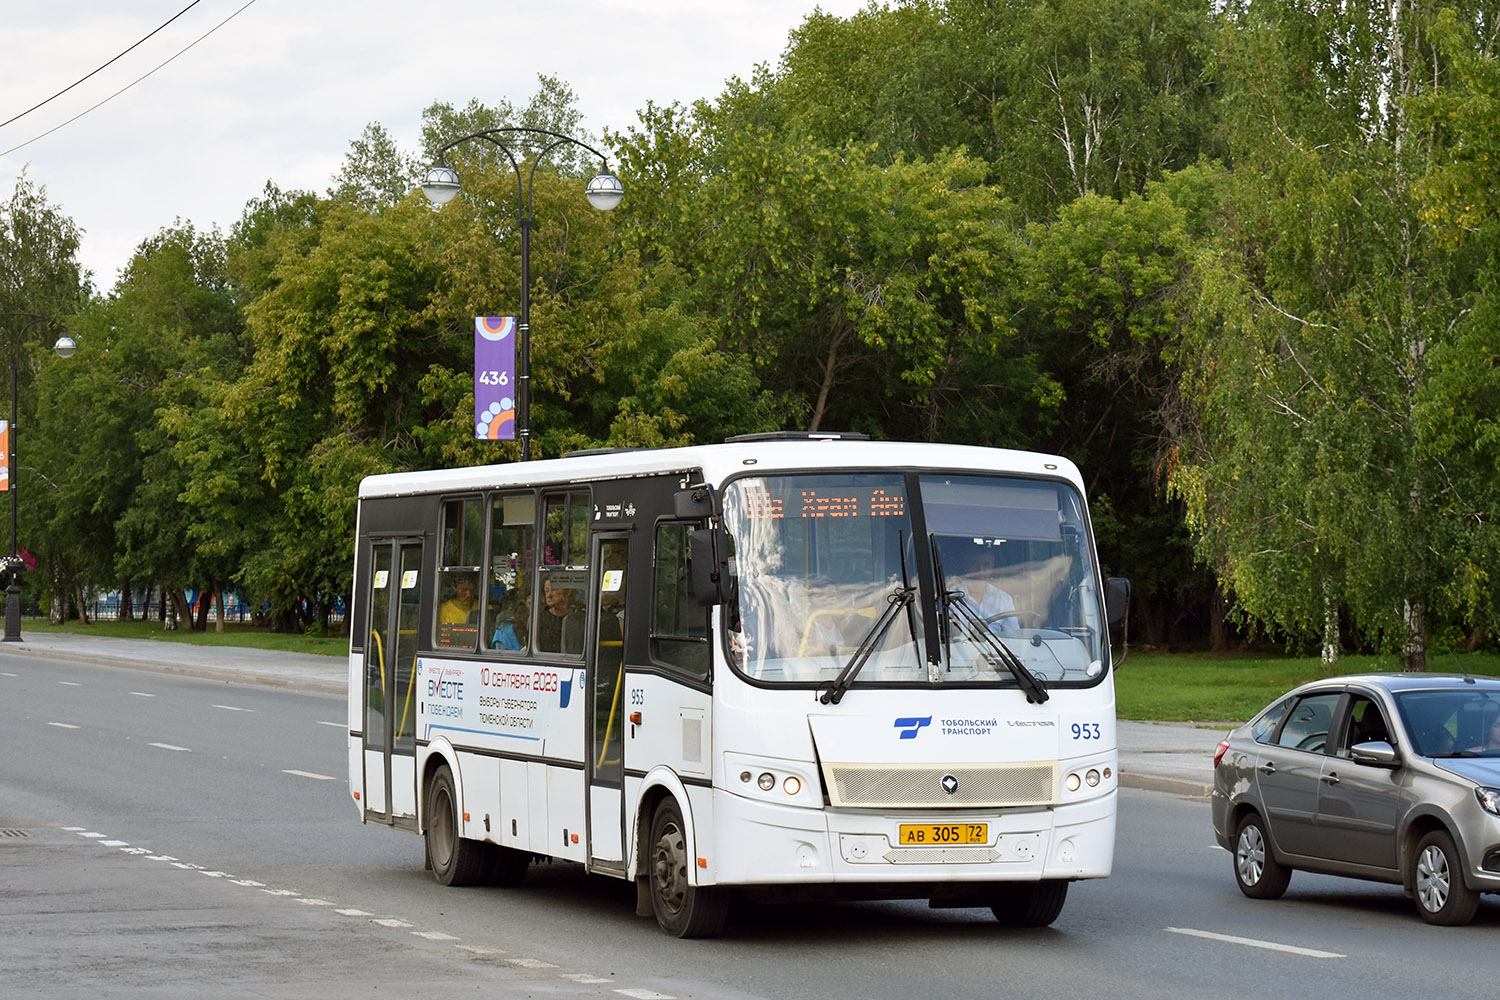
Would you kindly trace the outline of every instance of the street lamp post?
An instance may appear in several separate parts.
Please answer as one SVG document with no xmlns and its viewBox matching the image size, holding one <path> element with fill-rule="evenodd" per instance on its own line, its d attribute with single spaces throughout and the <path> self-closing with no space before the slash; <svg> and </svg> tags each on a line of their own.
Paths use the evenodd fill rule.
<svg viewBox="0 0 1500 1000">
<path fill-rule="evenodd" d="M 26 313 L 0 313 L 0 319 L 22 321 L 19 326 L 12 326 L 9 348 L 10 378 L 10 417 L 8 439 L 7 489 L 10 495 L 11 557 L 10 579 L 6 589 L 6 610 L 3 642 L 21 642 L 21 589 L 18 579 L 19 552 L 18 543 L 18 499 L 19 487 L 18 450 L 18 369 L 21 346 L 25 333 L 38 324 L 46 323 L 62 325 L 52 317 Z M 76 350 L 76 343 L 64 332 L 54 344 L 54 351 L 63 359 L 71 357 Z"/>
<path fill-rule="evenodd" d="M 601 172 L 589 181 L 585 193 L 593 208 L 605 211 L 615 208 L 623 198 L 624 190 L 620 180 L 608 170 L 607 157 L 580 140 L 542 129 L 519 127 L 504 127 L 476 132 L 451 141 L 439 150 L 437 163 L 429 170 L 422 185 L 423 192 L 434 205 L 442 206 L 458 194 L 460 187 L 458 174 L 444 162 L 447 152 L 459 144 L 477 139 L 489 142 L 503 153 L 512 167 L 517 184 L 517 219 L 521 235 L 520 300 L 517 334 L 517 434 L 522 462 L 530 458 L 530 341 L 530 236 L 534 221 L 532 206 L 532 186 L 537 164 L 553 150 L 569 145 L 578 146 L 601 160 Z M 535 153 L 523 184 L 521 165 L 512 150 L 498 136 L 514 134 L 541 136 L 552 140 Z"/>
</svg>

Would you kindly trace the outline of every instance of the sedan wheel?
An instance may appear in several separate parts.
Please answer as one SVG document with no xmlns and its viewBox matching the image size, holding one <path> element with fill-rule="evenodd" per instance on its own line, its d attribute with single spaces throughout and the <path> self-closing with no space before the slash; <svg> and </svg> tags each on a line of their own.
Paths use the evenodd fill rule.
<svg viewBox="0 0 1500 1000">
<path fill-rule="evenodd" d="M 1250 813 L 1241 822 L 1235 844 L 1234 866 L 1237 883 L 1245 896 L 1262 899 L 1275 899 L 1283 895 L 1289 883 L 1291 870 L 1276 860 L 1264 827 L 1264 822 L 1258 814 Z"/>
<path fill-rule="evenodd" d="M 1448 926 L 1467 924 L 1474 918 L 1479 902 L 1479 894 L 1464 884 L 1458 852 L 1452 839 L 1445 831 L 1435 830 L 1424 836 L 1417 846 L 1414 877 L 1416 901 L 1420 915 L 1430 923 Z"/>
</svg>

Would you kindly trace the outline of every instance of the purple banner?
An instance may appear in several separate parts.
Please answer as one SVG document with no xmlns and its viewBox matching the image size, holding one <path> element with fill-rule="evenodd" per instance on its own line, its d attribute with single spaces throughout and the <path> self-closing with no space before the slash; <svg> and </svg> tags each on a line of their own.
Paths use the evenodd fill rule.
<svg viewBox="0 0 1500 1000">
<path fill-rule="evenodd" d="M 515 368 L 516 318 L 512 316 L 475 318 L 474 375 L 475 421 L 475 438 L 481 440 L 512 440 L 516 438 Z"/>
</svg>

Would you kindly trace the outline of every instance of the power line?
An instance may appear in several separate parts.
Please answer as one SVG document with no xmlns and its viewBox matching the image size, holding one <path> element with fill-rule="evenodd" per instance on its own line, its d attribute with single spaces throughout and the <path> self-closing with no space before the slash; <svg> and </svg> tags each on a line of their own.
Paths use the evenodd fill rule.
<svg viewBox="0 0 1500 1000">
<path fill-rule="evenodd" d="M 8 149 L 0 151 L 0 156 L 7 156 L 29 145 L 54 133 L 78 120 L 132 88 L 172 62 L 218 30 L 241 13 L 250 6 L 256 2 L 256 0 L 248 0 L 243 5 L 186 46 L 170 57 L 147 72 L 129 83 L 125 86 L 69 119 L 60 123 L 56 126 L 34 137 Z M 202 0 L 194 0 L 194 3 L 190 5 L 176 16 L 179 16 Z M 23 115 L 29 113 L 24 111 Z M 165 23 L 162 27 L 166 27 Z M 13 118 L 11 121 L 17 120 Z M 120 58 L 117 55 L 116 59 Z M 101 66 L 100 69 L 105 68 Z"/>
<path fill-rule="evenodd" d="M 35 111 L 61 96 L 106 68 L 151 38 L 197 5 L 202 0 L 194 0 L 189 5 L 158 27 L 108 61 L 67 87 L 30 108 L 1 123 L 0 129 Z"/>
</svg>

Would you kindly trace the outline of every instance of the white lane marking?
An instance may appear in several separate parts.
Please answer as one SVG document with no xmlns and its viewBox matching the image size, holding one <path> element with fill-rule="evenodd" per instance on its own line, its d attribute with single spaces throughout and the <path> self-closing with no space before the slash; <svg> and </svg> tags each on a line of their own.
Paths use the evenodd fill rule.
<svg viewBox="0 0 1500 1000">
<path fill-rule="evenodd" d="M 7 672 L 0 672 L 0 676 L 12 678 L 17 678 L 20 676 L 18 674 Z"/>
<path fill-rule="evenodd" d="M 153 855 L 147 848 L 132 848 L 126 841 L 102 839 L 107 835 L 80 827 L 65 827 L 61 829 L 88 839 L 98 840 L 102 846 L 116 847 L 128 854 L 143 855 L 149 859 L 170 862 L 174 867 L 229 881 L 238 885 L 258 888 L 270 895 L 294 899 L 301 904 L 318 907 L 335 907 L 334 902 L 316 897 L 305 897 L 293 890 L 268 888 L 265 884 L 251 879 L 238 879 L 226 872 L 208 869 L 204 866 L 181 861 L 168 855 Z M 350 907 L 333 909 L 342 916 L 372 918 L 370 922 L 384 927 L 410 930 L 413 935 L 437 942 L 462 942 L 459 937 L 439 931 L 411 930 L 414 924 L 397 918 L 375 918 L 367 911 Z M 479 957 L 492 958 L 500 965 L 528 970 L 556 970 L 558 965 L 540 959 L 524 957 L 504 958 L 501 950 L 458 943 L 454 947 Z M 633 1000 L 676 1000 L 674 996 L 650 990 L 621 988 L 612 991 Z M 558 978 L 583 985 L 607 984 L 615 980 L 584 973 L 557 972 Z M 1187 933 L 1302 953 L 1317 954 L 1283 946 L 1276 946 L 1201 932 L 1167 928 L 1180 933 Z M 321 778 L 325 776 L 309 774 L 305 776 Z M 289 771 L 294 774 L 306 773 Z"/>
<path fill-rule="evenodd" d="M 1343 958 L 1348 956 L 1343 954 L 1304 948 L 1256 939 L 1221 934 L 1189 928 L 1166 927 L 1166 931 L 1205 939 L 1314 958 L 1327 959 Z"/>
<path fill-rule="evenodd" d="M 58 722 L 49 722 L 47 725 L 59 728 L 76 730 L 82 727 L 77 725 Z"/>
<path fill-rule="evenodd" d="M 190 748 L 183 747 L 159 742 L 153 742 L 148 744 L 150 746 L 175 752 L 191 752 Z"/>
<path fill-rule="evenodd" d="M 343 722 L 322 721 L 318 721 L 317 724 L 320 725 L 342 729 L 346 729 L 347 723 Z"/>
<path fill-rule="evenodd" d="M 80 682 L 63 681 L 59 681 L 58 683 L 63 686 L 79 687 L 83 686 Z"/>
<path fill-rule="evenodd" d="M 148 698 L 153 698 L 157 696 L 152 693 L 134 691 L 128 693 L 133 696 Z"/>
<path fill-rule="evenodd" d="M 254 713 L 251 709 L 233 706 L 217 704 L 215 704 L 210 707 L 221 710 L 235 712 Z"/>
<path fill-rule="evenodd" d="M 321 774 L 293 769 L 284 769 L 282 773 L 322 781 L 329 781 L 338 780 L 334 777 Z"/>
</svg>

